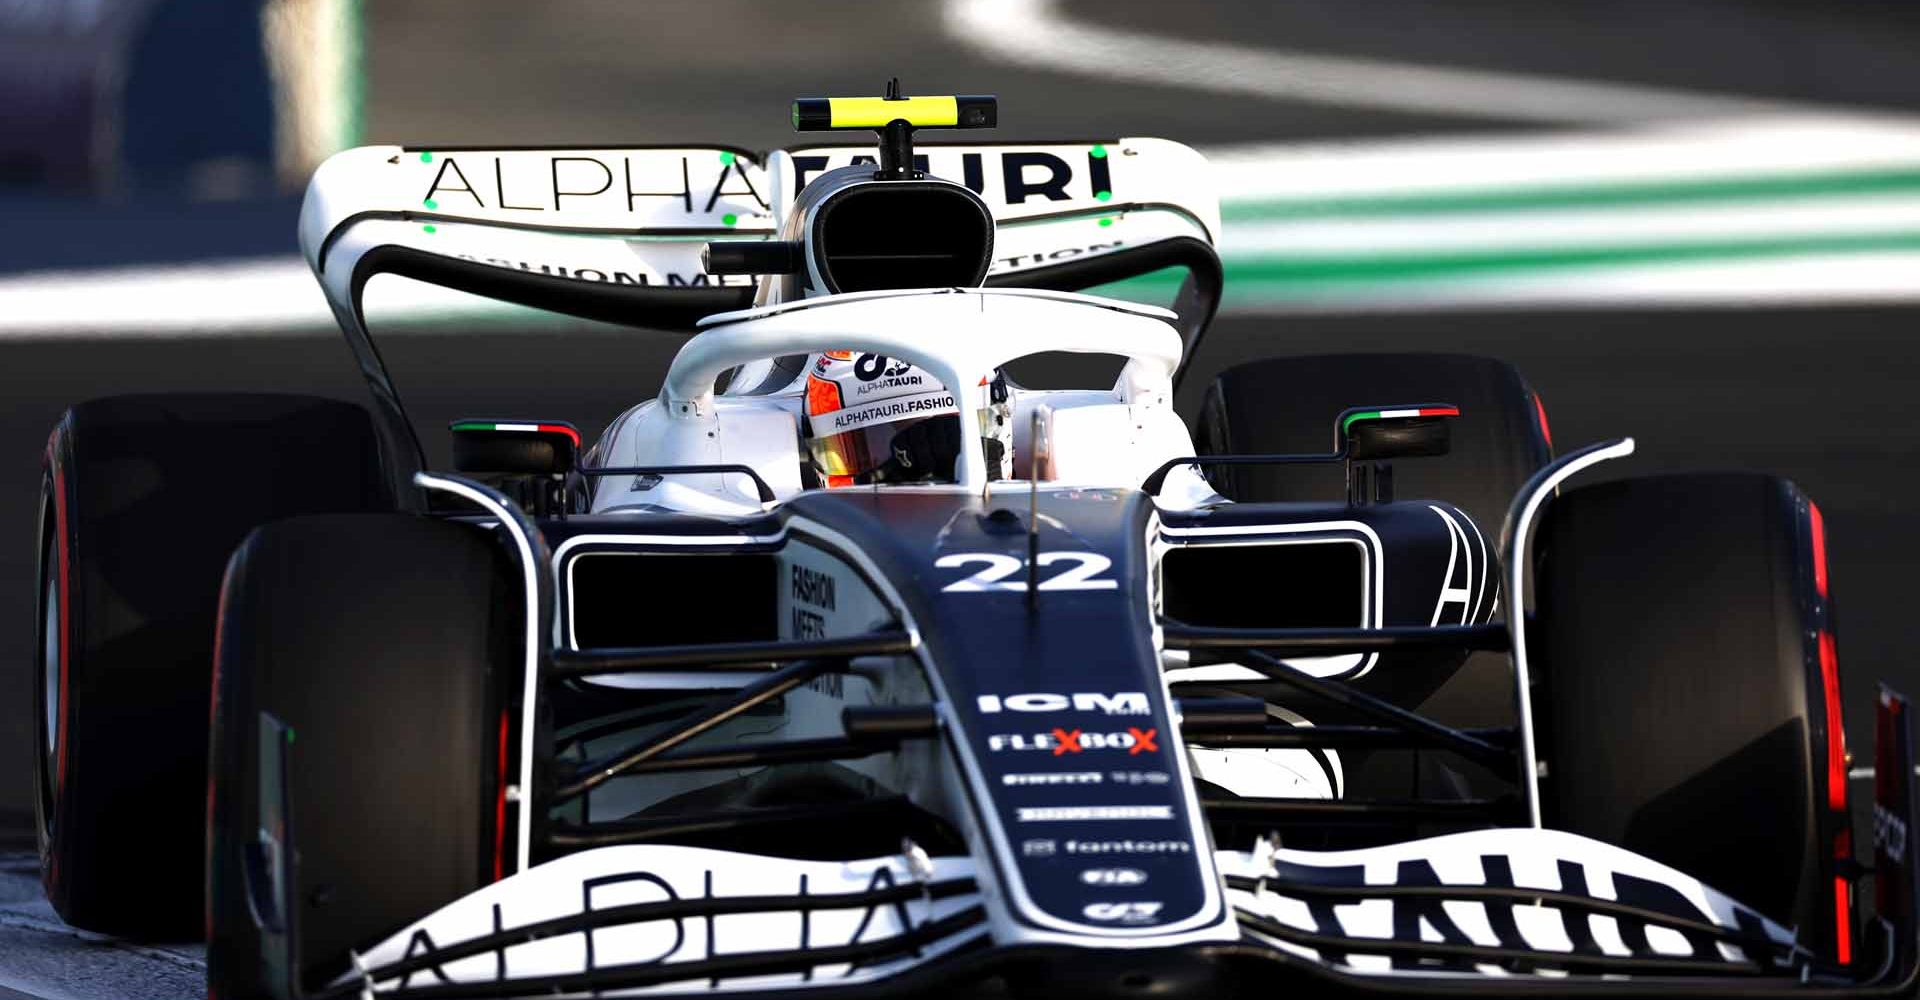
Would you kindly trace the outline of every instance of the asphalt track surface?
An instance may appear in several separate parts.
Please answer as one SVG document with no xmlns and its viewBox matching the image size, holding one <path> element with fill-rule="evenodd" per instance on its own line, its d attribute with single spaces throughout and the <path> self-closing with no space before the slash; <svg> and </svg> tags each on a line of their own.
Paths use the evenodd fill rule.
<svg viewBox="0 0 1920 1000">
<path fill-rule="evenodd" d="M 464 0 L 417 0 L 370 5 L 367 142 L 506 144 L 714 141 L 765 147 L 786 143 L 785 102 L 799 94 L 872 92 L 894 72 L 915 92 L 998 92 L 1008 138 L 1160 134 L 1199 144 L 1530 129 L 1497 116 L 1447 116 L 1209 94 L 1002 65 L 941 35 L 932 3 L 773 2 L 477 4 Z M 1544 396 L 1561 447 L 1626 433 L 1639 438 L 1641 453 L 1608 474 L 1692 468 L 1769 469 L 1799 481 L 1827 514 L 1852 745 L 1863 757 L 1871 746 L 1872 687 L 1879 678 L 1920 693 L 1908 568 L 1920 564 L 1920 535 L 1911 524 L 1920 436 L 1908 399 L 1920 376 L 1913 309 L 1809 309 L 1328 315 L 1225 318 L 1214 327 L 1181 400 L 1189 410 L 1207 373 L 1233 361 L 1276 354 L 1445 350 L 1498 355 L 1517 364 Z M 1647 84 L 1812 103 L 1910 109 L 1920 91 L 1910 54 L 1920 48 L 1920 13 L 1896 4 L 1625 0 L 1603 3 L 1442 5 L 1370 0 L 1364 19 L 1333 0 L 1238 6 L 1073 1 L 1065 9 L 1114 27 L 1343 54 Z M 74 401 L 117 392 L 226 389 L 307 392 L 363 399 L 345 345 L 325 334 L 132 341 L 85 338 L 0 341 L 0 524 L 14 524 L 15 544 L 0 547 L 0 613 L 16 625 L 0 690 L 0 777 L 0 829 L 21 830 L 29 797 L 32 525 L 41 447 L 60 410 Z M 415 417 L 442 458 L 446 420 L 480 411 L 567 419 L 591 429 L 655 390 L 680 337 L 579 324 L 534 330 L 423 328 L 381 340 Z M 224 213 L 175 240 L 153 225 L 118 240 L 97 240 L 115 221 L 63 238 L 56 217 L 42 230 L 47 260 L 158 260 L 292 247 L 290 205 Z M 177 997 L 196 993 L 189 982 L 131 972 L 95 983 L 48 972 L 66 995 Z M 0 974 L 30 960 L 23 941 L 52 939 L 10 920 L 0 898 Z M 13 238 L 0 270 L 32 266 Z M 18 856 L 0 858 L 16 884 L 31 882 Z"/>
</svg>

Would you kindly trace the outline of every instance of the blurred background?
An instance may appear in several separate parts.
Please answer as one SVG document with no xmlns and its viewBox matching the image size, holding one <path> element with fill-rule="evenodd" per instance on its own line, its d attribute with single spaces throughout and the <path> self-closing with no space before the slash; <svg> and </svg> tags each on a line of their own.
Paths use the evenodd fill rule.
<svg viewBox="0 0 1920 1000">
<path fill-rule="evenodd" d="M 1544 396 L 1561 447 L 1631 432 L 1643 450 L 1622 473 L 1686 467 L 1767 468 L 1797 479 L 1825 509 L 1840 603 L 1851 743 L 1865 757 L 1876 677 L 1920 693 L 1919 634 L 1907 591 L 1920 546 L 1912 517 L 1920 428 L 1909 412 L 1920 359 L 1910 341 L 1920 309 L 1920 4 L 1864 0 L 1281 0 L 1249 4 L 1095 0 L 379 0 L 0 0 L 0 524 L 15 527 L 0 560 L 0 830 L 29 830 L 33 516 L 44 436 L 68 403 L 113 392 L 228 388 L 363 396 L 356 372 L 294 244 L 300 190 L 318 160 L 347 145 L 790 144 L 786 102 L 799 95 L 876 93 L 896 73 L 910 93 L 996 92 L 1006 139 L 1160 135 L 1199 146 L 1213 158 L 1224 208 L 1229 303 L 1186 383 L 1189 408 L 1212 370 L 1259 354 L 1428 350 L 1494 354 L 1515 362 Z M 592 429 L 654 391 L 679 338 L 462 301 L 386 279 L 369 291 L 370 315 L 412 411 L 429 432 L 460 411 L 562 418 Z"/>
</svg>

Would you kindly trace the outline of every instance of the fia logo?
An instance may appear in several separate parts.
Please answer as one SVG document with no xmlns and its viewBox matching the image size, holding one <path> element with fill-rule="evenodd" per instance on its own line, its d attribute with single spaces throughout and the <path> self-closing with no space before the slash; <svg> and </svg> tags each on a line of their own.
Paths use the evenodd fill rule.
<svg viewBox="0 0 1920 1000">
<path fill-rule="evenodd" d="M 1080 875 L 1080 881 L 1085 885 L 1104 887 L 1128 887 L 1140 885 L 1146 882 L 1148 878 L 1147 873 L 1137 868 L 1123 867 L 1095 868 L 1084 870 Z"/>
</svg>

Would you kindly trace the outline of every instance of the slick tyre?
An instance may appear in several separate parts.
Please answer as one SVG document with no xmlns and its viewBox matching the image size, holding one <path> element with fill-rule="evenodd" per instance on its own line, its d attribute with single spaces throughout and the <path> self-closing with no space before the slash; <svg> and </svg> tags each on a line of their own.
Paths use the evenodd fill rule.
<svg viewBox="0 0 1920 1000">
<path fill-rule="evenodd" d="M 1638 478 L 1573 489 L 1547 504 L 1534 539 L 1536 620 L 1528 627 L 1547 824 L 1601 839 L 1674 866 L 1800 932 L 1802 941 L 1830 958 L 1852 950 L 1842 859 L 1850 857 L 1845 758 L 1822 526 L 1818 511 L 1792 483 L 1768 475 L 1728 473 Z"/>
<path fill-rule="evenodd" d="M 390 509 L 393 503 L 371 420 L 357 405 L 309 397 L 229 394 L 117 396 L 80 404 L 65 413 L 46 445 L 38 520 L 33 728 L 36 735 L 35 802 L 43 882 L 54 909 L 74 927 L 135 938 L 194 940 L 200 937 L 208 692 L 217 595 L 227 556 L 256 525 L 304 513 Z"/>
<path fill-rule="evenodd" d="M 235 551 L 224 588 L 215 676 L 207 873 L 210 994 L 226 1000 L 291 995 L 324 983 L 346 969 L 349 949 L 361 949 L 498 876 L 508 842 L 498 819 L 504 812 L 504 716 L 494 692 L 504 665 L 518 663 L 524 600 L 503 548 L 470 525 L 399 514 L 304 517 L 260 528 Z M 293 988 L 274 967 L 273 945 L 259 928 L 274 899 L 285 899 L 296 934 L 302 983 Z M 268 843 L 262 831 L 280 830 L 282 814 L 263 790 L 262 743 L 284 730 L 285 783 L 265 774 L 289 804 L 283 843 Z M 292 884 L 275 883 L 269 859 L 294 857 Z"/>
<path fill-rule="evenodd" d="M 1551 457 L 1551 446 L 1538 397 L 1511 365 L 1486 357 L 1440 354 L 1380 354 L 1272 358 L 1238 365 L 1220 372 L 1207 389 L 1196 430 L 1196 444 L 1207 454 L 1325 453 L 1334 447 L 1333 424 L 1340 411 L 1358 405 L 1427 402 L 1451 403 L 1462 409 L 1451 422 L 1451 449 L 1446 457 L 1403 460 L 1394 464 L 1396 496 L 1441 498 L 1465 510 L 1491 539 L 1497 536 L 1513 493 Z M 1237 501 L 1339 502 L 1347 496 L 1341 467 L 1272 466 L 1220 467 L 1207 472 L 1224 494 Z"/>
</svg>

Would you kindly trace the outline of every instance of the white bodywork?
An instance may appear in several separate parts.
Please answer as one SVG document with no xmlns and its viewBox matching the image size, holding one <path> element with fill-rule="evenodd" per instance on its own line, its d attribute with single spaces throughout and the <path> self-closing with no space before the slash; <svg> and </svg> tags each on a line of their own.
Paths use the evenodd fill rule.
<svg viewBox="0 0 1920 1000">
<path fill-rule="evenodd" d="M 1027 467 L 1019 448 L 1038 408 L 1051 413 L 1049 443 L 1055 474 L 1050 487 L 1137 487 L 1160 463 L 1193 454 L 1192 440 L 1172 405 L 1172 376 L 1182 348 L 1164 310 L 1073 294 L 1009 289 L 934 289 L 842 295 L 710 317 L 703 332 L 684 345 L 668 372 L 662 396 L 625 414 L 606 434 L 600 464 L 614 467 L 734 463 L 754 466 L 782 500 L 800 491 L 800 466 L 806 459 L 799 432 L 802 379 L 774 395 L 715 395 L 713 385 L 724 371 L 774 356 L 849 349 L 905 359 L 947 386 L 977 387 L 959 394 L 964 425 L 986 404 L 983 385 L 1004 363 L 1042 351 L 1113 355 L 1128 359 L 1110 392 L 1015 390 L 1016 468 Z M 633 477 L 605 476 L 595 496 L 595 513 L 633 506 L 638 496 L 654 508 L 738 513 L 763 507 L 743 475 L 682 475 L 638 492 Z M 967 434 L 953 480 L 961 489 L 990 490 L 979 436 Z M 1178 469 L 1162 492 L 1168 502 L 1186 506 L 1215 494 L 1195 472 Z"/>
<path fill-rule="evenodd" d="M 1316 917 L 1308 896 L 1290 890 L 1285 879 L 1338 868 L 1358 872 L 1363 886 L 1401 886 L 1403 865 L 1424 865 L 1442 885 L 1471 890 L 1501 885 L 1602 901 L 1633 902 L 1621 883 L 1630 878 L 1660 885 L 1701 922 L 1728 929 L 1750 928 L 1783 953 L 1795 947 L 1795 934 L 1685 874 L 1603 842 L 1553 830 L 1496 828 L 1352 851 L 1322 852 L 1271 849 L 1215 852 L 1222 876 L 1254 881 L 1253 888 L 1228 888 L 1231 905 L 1290 931 L 1388 943 L 1405 940 L 1396 907 L 1422 907 L 1419 900 L 1376 898 L 1331 907 Z M 810 862 L 682 846 L 646 845 L 598 848 L 566 856 L 473 893 L 408 926 L 361 956 L 366 967 L 376 968 L 495 932 L 617 906 L 703 898 L 848 895 L 902 885 L 929 885 L 981 876 L 973 859 L 906 854 L 848 862 Z M 981 905 L 978 889 L 891 904 L 815 910 L 803 918 L 796 906 L 704 919 L 667 917 L 559 935 L 462 958 L 411 976 L 416 986 L 429 982 L 480 983 L 571 974 L 583 969 L 695 962 L 710 957 L 881 942 Z M 1425 905 L 1476 946 L 1501 947 L 1493 910 L 1511 921 L 1526 948 L 1545 953 L 1577 955 L 1576 939 L 1591 940 L 1604 956 L 1630 957 L 1621 919 L 1546 902 L 1453 900 Z M 907 955 L 865 966 L 826 962 L 809 972 L 707 981 L 703 978 L 602 993 L 610 996 L 848 986 L 879 979 L 948 955 L 988 931 L 985 924 L 971 922 Z M 1434 977 L 1435 970 L 1396 970 L 1389 956 L 1349 941 L 1337 958 L 1258 930 L 1248 932 L 1285 952 L 1361 975 Z M 1657 953 L 1683 957 L 1691 951 L 1680 933 L 1657 925 L 1640 928 Z M 362 983 L 374 996 L 409 985 L 397 977 Z M 1749 959 L 1739 944 L 1719 943 L 1720 954 L 1730 962 Z M 1484 964 L 1462 974 L 1493 976 L 1527 974 Z"/>
</svg>

